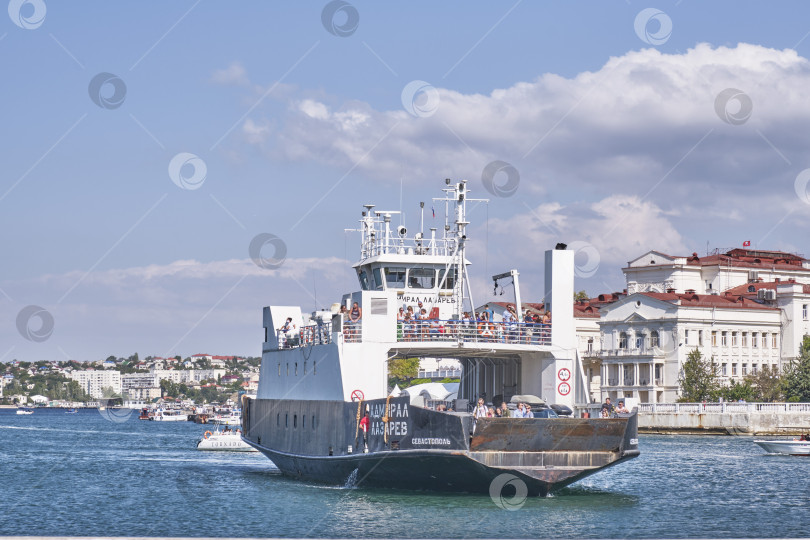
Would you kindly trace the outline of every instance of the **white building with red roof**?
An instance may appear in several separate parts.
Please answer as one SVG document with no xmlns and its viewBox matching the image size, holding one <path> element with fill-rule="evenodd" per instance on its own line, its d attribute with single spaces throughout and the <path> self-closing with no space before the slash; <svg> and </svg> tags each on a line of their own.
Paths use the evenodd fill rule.
<svg viewBox="0 0 810 540">
<path fill-rule="evenodd" d="M 689 352 L 698 347 L 705 358 L 714 360 L 722 381 L 738 380 L 767 366 L 783 367 L 797 356 L 803 336 L 810 334 L 808 311 L 810 304 L 810 262 L 800 255 L 777 251 L 731 249 L 701 257 L 694 253 L 686 258 L 652 250 L 629 262 L 623 270 L 626 278 L 628 295 L 600 309 L 601 364 L 599 376 L 602 398 L 634 397 L 643 402 L 673 402 L 679 397 L 679 372 Z"/>
</svg>

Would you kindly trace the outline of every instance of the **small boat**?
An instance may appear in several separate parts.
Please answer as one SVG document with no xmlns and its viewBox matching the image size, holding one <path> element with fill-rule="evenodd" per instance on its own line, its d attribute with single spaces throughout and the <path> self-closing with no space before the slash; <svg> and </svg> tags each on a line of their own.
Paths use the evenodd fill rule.
<svg viewBox="0 0 810 540">
<path fill-rule="evenodd" d="M 148 408 L 142 408 L 139 414 L 139 420 L 150 420 L 150 412 Z"/>
<path fill-rule="evenodd" d="M 241 410 L 235 410 L 227 413 L 219 414 L 208 417 L 207 422 L 213 424 L 217 425 L 236 426 L 240 426 L 242 422 L 242 417 Z"/>
<path fill-rule="evenodd" d="M 75 414 L 77 413 L 77 409 L 75 408 L 70 408 L 65 411 L 66 414 Z"/>
<path fill-rule="evenodd" d="M 754 440 L 753 442 L 769 453 L 778 454 L 784 454 L 798 456 L 810 456 L 810 440 Z"/>
<path fill-rule="evenodd" d="M 16 412 L 17 415 L 30 415 L 34 412 L 32 408 L 28 407 L 19 407 Z"/>
<path fill-rule="evenodd" d="M 241 439 L 241 430 L 231 431 L 232 430 L 221 431 L 217 429 L 215 432 L 206 431 L 202 439 L 197 442 L 197 450 L 217 451 L 259 452 Z"/>
<path fill-rule="evenodd" d="M 169 410 L 158 410 L 149 419 L 153 421 L 188 421 L 188 415 L 183 413 L 179 411 Z"/>
</svg>

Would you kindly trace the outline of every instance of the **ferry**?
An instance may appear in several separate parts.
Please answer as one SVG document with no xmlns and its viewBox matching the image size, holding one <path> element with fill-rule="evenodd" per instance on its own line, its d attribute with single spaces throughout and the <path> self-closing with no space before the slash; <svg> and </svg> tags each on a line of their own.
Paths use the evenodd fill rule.
<svg viewBox="0 0 810 540">
<path fill-rule="evenodd" d="M 256 398 L 243 398 L 242 438 L 269 458 L 287 477 L 329 484 L 422 490 L 490 493 L 509 485 L 524 494 L 542 496 L 594 473 L 638 456 L 637 410 L 623 418 L 474 418 L 470 406 L 480 398 L 496 406 L 516 395 L 529 394 L 576 411 L 576 403 L 587 403 L 583 368 L 577 352 L 573 311 L 574 253 L 561 243 L 545 252 L 545 307 L 554 314 L 549 325 L 523 322 L 517 270 L 493 276 L 497 280 L 514 280 L 517 321 L 471 320 L 464 314 L 475 309 L 467 258 L 467 203 L 472 201 L 467 182 L 446 180 L 442 196 L 433 200 L 433 207 L 445 210 L 444 225 L 410 235 L 405 227 L 391 224 L 400 212 L 377 210 L 370 204 L 364 205 L 359 225 L 360 257 L 354 265 L 360 289 L 345 294 L 333 309 L 304 313 L 299 306 L 271 305 L 263 309 L 264 336 L 259 387 Z M 394 397 L 388 385 L 388 361 L 414 357 L 458 360 L 463 371 L 453 410 L 435 410 L 411 405 L 408 397 Z M 420 321 L 398 319 L 399 308 L 424 314 Z"/>
</svg>

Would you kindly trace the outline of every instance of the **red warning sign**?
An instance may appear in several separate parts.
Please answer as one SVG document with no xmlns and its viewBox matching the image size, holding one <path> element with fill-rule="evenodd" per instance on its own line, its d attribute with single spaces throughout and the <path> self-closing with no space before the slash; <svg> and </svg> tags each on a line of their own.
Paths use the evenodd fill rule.
<svg viewBox="0 0 810 540">
<path fill-rule="evenodd" d="M 570 385 L 566 382 L 561 382 L 558 386 L 558 392 L 559 394 L 564 396 L 569 394 L 571 390 L 571 389 Z"/>
<path fill-rule="evenodd" d="M 558 372 L 558 377 L 560 381 L 567 381 L 571 378 L 571 373 L 569 369 L 565 368 L 561 368 Z"/>
</svg>

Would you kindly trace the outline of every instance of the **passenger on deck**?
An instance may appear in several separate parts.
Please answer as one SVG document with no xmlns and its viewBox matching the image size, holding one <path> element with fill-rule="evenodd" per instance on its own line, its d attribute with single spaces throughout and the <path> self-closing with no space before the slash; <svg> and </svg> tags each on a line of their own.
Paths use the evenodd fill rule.
<svg viewBox="0 0 810 540">
<path fill-rule="evenodd" d="M 516 418 L 522 418 L 526 417 L 525 415 L 526 411 L 525 406 L 523 403 L 519 403 L 512 416 Z"/>
<path fill-rule="evenodd" d="M 291 346 L 290 341 L 291 333 L 293 333 L 296 327 L 292 322 L 293 321 L 292 317 L 288 317 L 285 322 L 283 326 L 279 329 L 282 334 L 283 339 L 282 348 L 285 348 Z"/>
<path fill-rule="evenodd" d="M 487 411 L 487 417 L 495 417 L 495 411 L 491 408 L 490 407 Z"/>
<path fill-rule="evenodd" d="M 475 418 L 483 417 L 487 416 L 487 408 L 484 402 L 484 398 L 479 398 L 476 406 L 473 412 L 474 419 Z"/>
<path fill-rule="evenodd" d="M 531 405 L 530 404 L 526 404 L 525 408 L 526 406 L 524 417 L 527 418 L 532 418 L 534 417 L 533 413 L 531 409 Z"/>
<path fill-rule="evenodd" d="M 631 412 L 625 407 L 624 402 L 620 400 L 617 407 L 616 406 L 615 412 L 618 414 L 623 414 Z"/>
<path fill-rule="evenodd" d="M 614 408 L 609 397 L 605 398 L 605 403 L 603 403 L 601 408 L 608 411 L 609 416 L 612 416 L 614 412 Z"/>
<path fill-rule="evenodd" d="M 351 323 L 352 335 L 358 335 L 359 331 L 359 327 L 362 316 L 362 309 L 359 307 L 358 302 L 354 302 L 351 310 L 349 314 L 349 318 Z"/>
<path fill-rule="evenodd" d="M 500 416 L 503 417 L 507 417 L 507 418 L 511 416 L 510 412 L 505 401 L 501 405 L 500 409 L 501 413 Z"/>
<path fill-rule="evenodd" d="M 503 313 L 504 335 L 505 341 L 508 342 L 513 341 L 516 333 L 516 328 L 517 317 L 515 313 L 515 309 L 513 305 L 509 304 Z"/>
</svg>

